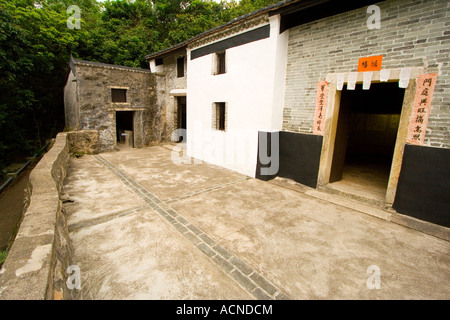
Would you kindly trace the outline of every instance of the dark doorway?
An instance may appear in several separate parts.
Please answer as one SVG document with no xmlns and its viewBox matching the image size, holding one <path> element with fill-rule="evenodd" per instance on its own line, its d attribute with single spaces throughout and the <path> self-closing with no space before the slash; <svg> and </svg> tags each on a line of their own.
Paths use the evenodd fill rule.
<svg viewBox="0 0 450 320">
<path fill-rule="evenodd" d="M 380 201 L 384 200 L 390 172 L 404 95 L 404 89 L 399 88 L 397 82 L 393 83 L 372 83 L 369 90 L 363 90 L 361 85 L 357 85 L 355 90 L 347 90 L 346 86 L 342 90 L 331 172 L 329 182 L 345 181 L 345 188 L 364 190 L 375 195 Z"/>
<path fill-rule="evenodd" d="M 177 129 L 182 129 L 186 130 L 187 128 L 187 124 L 186 103 L 186 96 L 179 96 L 181 97 L 177 97 Z M 187 141 L 183 141 L 183 137 L 181 135 L 178 142 L 185 142 Z M 185 130 L 184 136 L 186 139 L 186 132 Z"/>
<path fill-rule="evenodd" d="M 133 121 L 134 111 L 116 111 L 116 128 L 117 142 L 126 145 L 133 146 Z"/>
</svg>

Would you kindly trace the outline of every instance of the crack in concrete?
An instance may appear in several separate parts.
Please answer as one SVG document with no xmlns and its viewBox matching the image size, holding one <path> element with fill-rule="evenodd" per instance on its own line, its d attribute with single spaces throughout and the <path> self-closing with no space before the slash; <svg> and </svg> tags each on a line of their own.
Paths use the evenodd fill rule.
<svg viewBox="0 0 450 320">
<path fill-rule="evenodd" d="M 187 193 L 183 195 L 177 197 L 171 198 L 164 200 L 164 203 L 168 203 L 166 204 L 172 203 L 190 198 L 194 196 L 221 189 L 240 183 L 244 182 L 250 179 L 249 177 L 245 177 L 244 179 L 241 179 L 222 184 L 218 184 L 214 186 Z"/>
<path fill-rule="evenodd" d="M 146 210 L 147 208 L 143 206 L 140 206 L 129 209 L 121 210 L 99 217 L 85 220 L 76 223 L 70 224 L 68 226 L 69 232 L 72 232 L 77 231 L 83 228 L 89 227 L 107 222 L 117 218 L 133 214 L 136 214 L 143 210 Z"/>
</svg>

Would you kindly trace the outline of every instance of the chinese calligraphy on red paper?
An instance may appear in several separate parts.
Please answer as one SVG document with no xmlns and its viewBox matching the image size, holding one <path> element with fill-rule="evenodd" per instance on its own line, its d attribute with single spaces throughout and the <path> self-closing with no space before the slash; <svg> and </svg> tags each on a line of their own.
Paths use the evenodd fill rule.
<svg viewBox="0 0 450 320">
<path fill-rule="evenodd" d="M 423 145 L 426 131 L 430 112 L 431 103 L 437 78 L 437 74 L 430 74 L 420 75 L 417 81 L 417 85 L 414 103 L 409 127 L 408 131 L 407 142 L 412 144 Z"/>
<path fill-rule="evenodd" d="M 316 103 L 313 132 L 314 134 L 323 135 L 324 131 L 326 114 L 327 101 L 328 91 L 328 82 L 324 81 L 320 81 L 318 84 Z"/>
</svg>

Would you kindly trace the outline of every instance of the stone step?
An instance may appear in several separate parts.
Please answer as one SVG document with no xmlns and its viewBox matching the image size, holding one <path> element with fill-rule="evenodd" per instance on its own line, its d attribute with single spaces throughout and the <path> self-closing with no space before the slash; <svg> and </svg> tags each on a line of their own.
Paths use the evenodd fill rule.
<svg viewBox="0 0 450 320">
<path fill-rule="evenodd" d="M 326 193 L 338 195 L 342 197 L 358 201 L 359 202 L 368 204 L 370 206 L 375 206 L 381 209 L 385 209 L 385 205 L 384 201 L 361 194 L 357 194 L 356 192 L 352 192 L 339 189 L 330 184 L 324 186 L 318 187 L 318 190 L 322 190 Z"/>
<path fill-rule="evenodd" d="M 313 189 L 305 192 L 305 194 L 314 197 L 349 208 L 379 218 L 390 221 L 392 213 L 382 209 L 369 204 L 364 203 L 358 200 L 347 197 L 340 194 L 330 193 L 323 191 Z"/>
<path fill-rule="evenodd" d="M 388 221 L 438 238 L 448 241 L 450 241 L 450 228 L 438 225 L 396 212 L 394 209 L 390 208 L 386 210 L 361 202 L 339 194 L 329 193 L 323 190 L 312 189 L 305 192 L 305 194 L 313 197 L 339 205 Z"/>
</svg>

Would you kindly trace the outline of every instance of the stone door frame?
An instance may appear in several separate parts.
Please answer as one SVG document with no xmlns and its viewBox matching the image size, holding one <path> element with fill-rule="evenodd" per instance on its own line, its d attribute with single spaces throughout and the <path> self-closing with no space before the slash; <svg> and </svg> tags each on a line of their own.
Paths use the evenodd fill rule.
<svg viewBox="0 0 450 320">
<path fill-rule="evenodd" d="M 411 71 L 409 83 L 405 91 L 396 140 L 385 199 L 385 207 L 392 207 L 394 200 L 402 163 L 404 147 L 406 143 L 408 130 L 412 113 L 416 86 L 416 80 L 420 74 L 423 74 L 425 68 L 410 68 Z M 329 183 L 338 121 L 341 97 L 341 91 L 337 90 L 337 73 L 329 73 L 325 80 L 329 83 L 329 87 L 327 111 L 319 169 L 317 187 L 324 186 Z M 388 82 L 398 82 L 400 78 L 400 73 L 401 69 L 390 69 L 390 76 Z M 374 71 L 371 83 L 382 83 L 380 80 L 380 71 Z M 363 83 L 363 73 L 358 71 L 357 84 Z M 344 79 L 348 79 L 349 72 L 345 74 Z"/>
<path fill-rule="evenodd" d="M 133 111 L 133 148 L 139 148 L 143 147 L 144 140 L 143 125 L 143 113 L 145 109 L 143 108 L 122 107 L 118 107 L 111 110 L 114 121 L 113 132 L 115 138 L 116 134 L 117 121 L 116 116 L 117 112 L 124 111 Z M 115 140 L 114 146 L 117 147 L 117 139 L 113 139 Z"/>
</svg>

